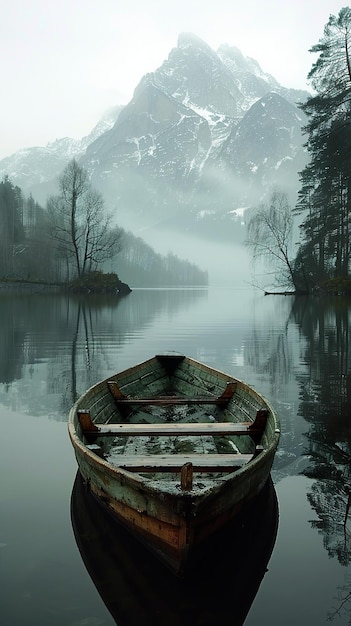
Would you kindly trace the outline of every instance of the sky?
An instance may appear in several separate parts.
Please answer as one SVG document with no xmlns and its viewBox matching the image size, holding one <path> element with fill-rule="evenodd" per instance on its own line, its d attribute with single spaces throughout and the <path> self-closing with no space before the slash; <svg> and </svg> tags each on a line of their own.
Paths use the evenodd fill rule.
<svg viewBox="0 0 351 626">
<path fill-rule="evenodd" d="M 243 54 L 257 60 L 263 71 L 270 73 L 285 87 L 308 88 L 306 78 L 316 56 L 308 51 L 321 38 L 330 14 L 337 15 L 346 0 L 218 0 L 209 3 L 205 0 L 24 0 L 2 1 L 0 28 L 1 89 L 0 104 L 0 159 L 28 146 L 44 146 L 58 138 L 69 136 L 77 140 L 88 134 L 107 110 L 115 105 L 128 103 L 142 76 L 158 68 L 177 44 L 179 33 L 189 32 L 198 36 L 215 50 L 223 43 L 239 48 Z"/>
</svg>

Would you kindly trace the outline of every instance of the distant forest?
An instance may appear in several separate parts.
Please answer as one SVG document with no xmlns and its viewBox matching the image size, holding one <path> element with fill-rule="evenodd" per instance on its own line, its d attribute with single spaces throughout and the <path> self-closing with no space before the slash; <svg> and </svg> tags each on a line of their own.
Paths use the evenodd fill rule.
<svg viewBox="0 0 351 626">
<path fill-rule="evenodd" d="M 0 183 L 0 280 L 21 280 L 51 283 L 66 283 L 82 276 L 87 272 L 96 270 L 116 273 L 120 280 L 136 287 L 208 285 L 208 274 L 188 261 L 180 259 L 171 253 L 165 256 L 158 254 L 140 238 L 115 226 L 110 228 L 110 217 L 104 209 L 102 197 L 91 188 L 85 177 L 85 173 L 74 160 L 68 164 L 60 181 L 60 195 L 50 198 L 45 209 L 30 196 L 25 198 L 21 189 L 13 184 L 7 176 Z"/>
</svg>

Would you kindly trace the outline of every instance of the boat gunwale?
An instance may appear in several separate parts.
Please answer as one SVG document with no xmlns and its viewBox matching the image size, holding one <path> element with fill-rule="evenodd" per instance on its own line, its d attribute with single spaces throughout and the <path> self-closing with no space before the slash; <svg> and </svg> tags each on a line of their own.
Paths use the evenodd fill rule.
<svg viewBox="0 0 351 626">
<path fill-rule="evenodd" d="M 157 355 L 149 359 L 97 382 L 84 392 L 76 401 L 69 412 L 68 423 L 69 435 L 74 449 L 82 455 L 88 463 L 100 471 L 106 471 L 112 478 L 121 482 L 127 481 L 129 485 L 137 489 L 141 489 L 159 497 L 162 493 L 162 499 L 172 498 L 181 500 L 185 498 L 184 490 L 177 493 L 173 491 L 161 490 L 154 485 L 153 481 L 137 472 L 128 470 L 100 457 L 83 442 L 77 431 L 77 410 L 82 407 L 88 398 L 96 395 L 97 388 L 104 388 L 108 381 L 139 371 L 141 366 L 147 366 L 157 361 Z M 207 499 L 218 491 L 223 489 L 224 484 L 240 482 L 243 476 L 248 473 L 248 469 L 254 470 L 256 466 L 264 465 L 266 458 L 274 454 L 279 442 L 280 432 L 279 418 L 268 400 L 260 393 L 242 381 L 221 371 L 184 355 L 184 360 L 194 367 L 219 376 L 225 382 L 235 382 L 246 392 L 258 401 L 269 410 L 269 417 L 266 428 L 273 420 L 273 432 L 271 436 L 267 435 L 268 443 L 261 452 L 248 463 L 239 468 L 235 467 L 233 471 L 221 476 L 220 481 L 213 482 L 213 486 L 198 493 L 194 492 L 189 492 L 193 500 Z"/>
</svg>

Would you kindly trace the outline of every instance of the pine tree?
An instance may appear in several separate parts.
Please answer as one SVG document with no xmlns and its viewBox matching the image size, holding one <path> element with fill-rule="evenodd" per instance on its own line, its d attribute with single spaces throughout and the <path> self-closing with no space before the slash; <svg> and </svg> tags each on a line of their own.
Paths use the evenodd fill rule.
<svg viewBox="0 0 351 626">
<path fill-rule="evenodd" d="M 0 184 L 0 274 L 4 276 L 15 273 L 16 267 L 16 246 L 19 246 L 24 240 L 23 217 L 23 200 L 21 190 L 19 187 L 13 185 L 6 175 Z"/>
<path fill-rule="evenodd" d="M 304 219 L 301 226 L 303 238 L 303 243 L 299 254 L 301 263 L 315 274 L 316 281 L 334 275 L 347 276 L 350 266 L 350 241 L 351 229 L 350 220 L 351 198 L 351 15 L 351 9 L 347 7 L 342 9 L 337 16 L 331 15 L 325 27 L 323 36 L 317 44 L 311 48 L 311 52 L 320 53 L 308 76 L 316 93 L 301 106 L 309 118 L 305 128 L 308 138 L 306 145 L 311 157 L 310 162 L 301 173 L 301 187 L 296 211 L 304 213 Z"/>
</svg>

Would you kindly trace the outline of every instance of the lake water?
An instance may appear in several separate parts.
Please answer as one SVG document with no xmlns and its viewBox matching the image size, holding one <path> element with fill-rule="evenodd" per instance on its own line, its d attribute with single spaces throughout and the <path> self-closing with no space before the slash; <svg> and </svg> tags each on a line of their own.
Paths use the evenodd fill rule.
<svg viewBox="0 0 351 626">
<path fill-rule="evenodd" d="M 150 614 L 150 626 L 157 624 L 168 626 L 237 624 L 235 586 L 218 603 L 218 619 L 205 607 L 212 590 L 202 579 L 203 591 L 195 580 L 191 605 L 182 603 L 182 588 L 167 574 L 157 573 L 144 550 L 121 533 L 113 550 L 120 565 L 113 564 L 107 540 L 110 531 L 99 511 L 86 510 L 84 496 L 74 487 L 77 467 L 67 433 L 67 413 L 76 396 L 99 380 L 165 350 L 181 352 L 244 380 L 265 395 L 280 413 L 282 437 L 271 475 L 279 507 L 279 522 L 275 545 L 262 581 L 245 622 L 247 626 L 266 624 L 273 626 L 321 626 L 329 622 L 343 626 L 351 622 L 351 523 L 348 515 L 351 487 L 350 464 L 351 351 L 349 344 L 351 301 L 265 296 L 249 289 L 212 287 L 208 289 L 136 290 L 123 299 L 79 299 L 47 295 L 18 296 L 2 294 L 0 301 L 0 484 L 0 622 L 6 626 L 96 626 L 116 623 L 104 603 L 87 569 L 91 557 L 82 553 L 96 548 L 101 559 L 99 579 L 114 567 L 113 593 L 122 600 L 118 626 L 148 624 L 144 615 Z M 225 555 L 221 552 L 210 562 L 209 580 L 228 581 L 228 571 L 224 571 Z M 238 554 L 238 562 L 232 556 L 232 570 L 243 568 Z M 93 530 L 101 525 L 105 530 L 98 536 Z"/>
</svg>

